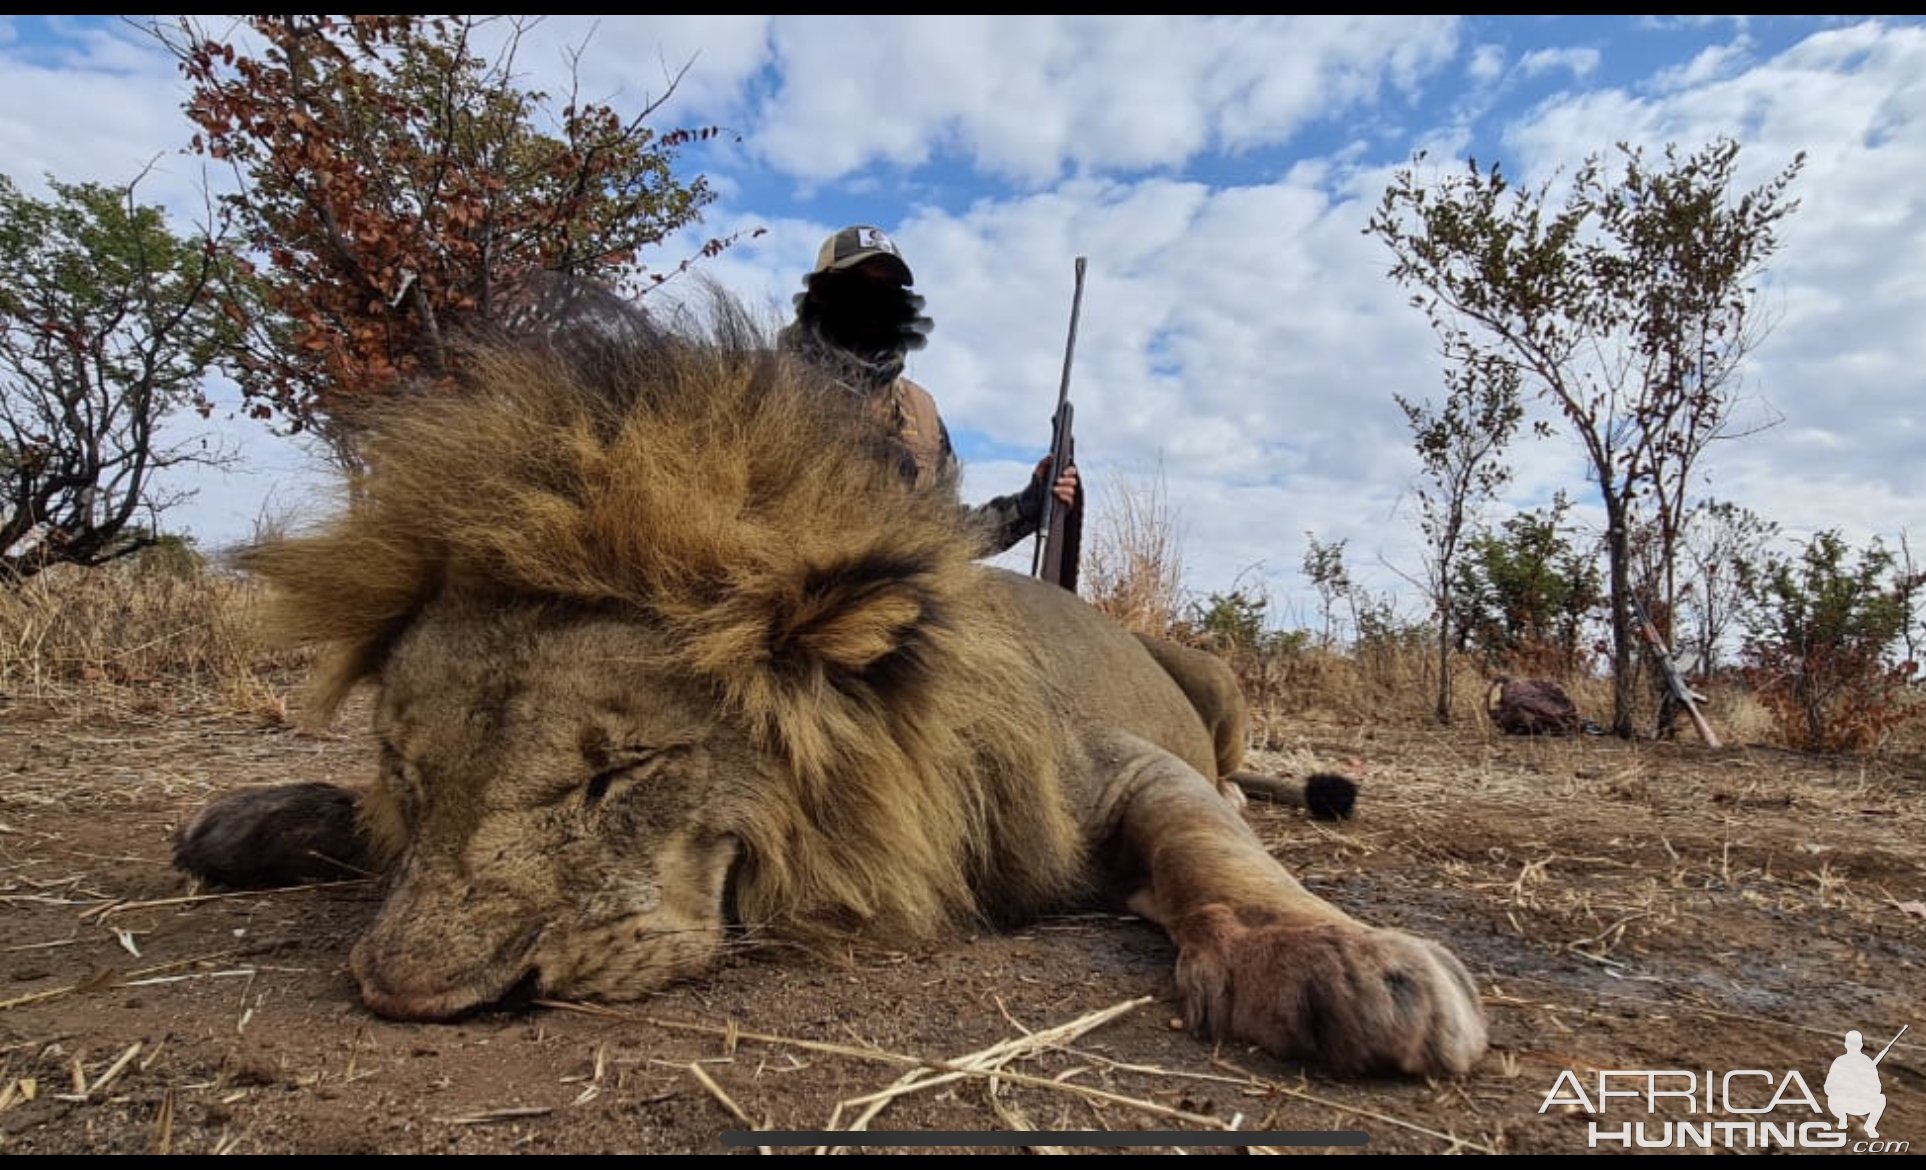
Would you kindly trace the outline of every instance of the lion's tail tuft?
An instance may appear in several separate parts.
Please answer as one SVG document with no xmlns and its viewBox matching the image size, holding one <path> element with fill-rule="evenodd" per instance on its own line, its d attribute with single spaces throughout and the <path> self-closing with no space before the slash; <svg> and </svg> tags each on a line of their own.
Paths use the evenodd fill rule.
<svg viewBox="0 0 1926 1170">
<path fill-rule="evenodd" d="M 1301 780 L 1239 770 L 1227 777 L 1251 798 L 1267 800 L 1303 809 L 1314 818 L 1328 820 L 1348 819 L 1354 810 L 1359 785 L 1354 781 L 1336 773 L 1315 773 Z"/>
<path fill-rule="evenodd" d="M 1306 778 L 1305 785 L 1305 809 L 1314 818 L 1332 820 L 1349 818 L 1354 810 L 1358 789 L 1356 782 L 1344 776 L 1333 773 L 1317 773 Z"/>
</svg>

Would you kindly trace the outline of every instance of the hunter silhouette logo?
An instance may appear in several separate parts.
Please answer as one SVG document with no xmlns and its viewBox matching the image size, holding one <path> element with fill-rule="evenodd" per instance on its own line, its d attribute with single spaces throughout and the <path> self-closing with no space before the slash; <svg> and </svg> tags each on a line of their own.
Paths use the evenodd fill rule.
<svg viewBox="0 0 1926 1170">
<path fill-rule="evenodd" d="M 1800 1070 L 1595 1069 L 1588 1075 L 1562 1070 L 1538 1108 L 1542 1115 L 1554 1106 L 1588 1115 L 1588 1148 L 1757 1150 L 1829 1149 L 1863 1153 L 1907 1153 L 1909 1141 L 1882 1139 L 1877 1128 L 1887 1106 L 1879 1066 L 1909 1028 L 1904 1025 L 1875 1056 L 1867 1056 L 1859 1030 L 1844 1033 L 1843 1052 L 1832 1059 L 1822 1085 L 1824 1106 Z M 1863 1140 L 1850 1133 L 1851 1117 L 1862 1117 Z"/>
<path fill-rule="evenodd" d="M 1861 1033 L 1850 1029 L 1844 1036 L 1844 1053 L 1833 1060 L 1824 1083 L 1828 1110 L 1837 1118 L 1840 1130 L 1848 1129 L 1848 1116 L 1864 1116 L 1863 1129 L 1867 1138 L 1876 1140 L 1879 1136 L 1876 1126 L 1885 1109 L 1886 1099 L 1882 1091 L 1878 1065 L 1909 1027 L 1904 1025 L 1876 1057 L 1868 1058 L 1863 1054 Z"/>
</svg>

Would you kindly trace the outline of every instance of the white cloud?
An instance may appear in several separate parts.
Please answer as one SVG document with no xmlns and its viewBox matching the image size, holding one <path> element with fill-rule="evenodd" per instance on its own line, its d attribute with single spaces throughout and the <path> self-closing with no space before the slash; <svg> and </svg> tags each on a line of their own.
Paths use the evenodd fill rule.
<svg viewBox="0 0 1926 1170">
<path fill-rule="evenodd" d="M 66 182 L 124 183 L 150 168 L 141 188 L 142 197 L 186 214 L 203 206 L 201 162 L 183 155 L 191 134 L 179 109 L 185 94 L 171 60 L 127 30 L 114 26 L 110 29 L 89 28 L 63 50 L 58 65 L 28 62 L 13 56 L 26 48 L 17 39 L 0 58 L 0 158 L 6 159 L 5 171 L 25 192 L 42 194 L 48 173 Z"/>
<path fill-rule="evenodd" d="M 1750 56 L 1750 46 L 1742 39 L 1729 44 L 1709 46 L 1694 56 L 1689 62 L 1675 69 L 1662 70 L 1651 80 L 1650 87 L 1657 92 L 1676 92 L 1691 89 L 1731 76 L 1746 64 Z"/>
<path fill-rule="evenodd" d="M 875 161 L 911 168 L 945 152 L 961 155 L 988 172 L 1035 186 L 1085 167 L 1128 171 L 1178 166 L 1206 152 L 1282 144 L 1309 121 L 1411 85 L 1444 64 L 1453 48 L 1454 22 L 1445 18 L 1107 17 L 928 17 L 891 21 L 854 17 L 804 17 L 778 22 L 772 36 L 783 80 L 763 102 L 758 138 L 771 164 L 805 179 L 830 180 Z"/>
<path fill-rule="evenodd" d="M 1475 47 L 1469 56 L 1465 73 L 1472 81 L 1481 85 L 1491 84 L 1503 76 L 1506 64 L 1506 53 L 1500 45 L 1484 44 Z"/>
<path fill-rule="evenodd" d="M 615 16 L 611 17 L 552 16 L 530 25 L 523 33 L 517 60 L 531 84 L 548 92 L 558 107 L 573 83 L 582 99 L 634 113 L 650 103 L 664 103 L 657 125 L 680 125 L 686 119 L 703 122 L 714 120 L 743 129 L 744 96 L 758 71 L 769 63 L 768 36 L 774 17 L 726 15 Z M 500 23 L 489 30 L 491 39 L 508 35 L 508 26 Z"/>
<path fill-rule="evenodd" d="M 1518 67 L 1523 76 L 1534 77 L 1551 72 L 1568 72 L 1575 79 L 1582 79 L 1596 72 L 1601 60 L 1601 54 L 1593 49 L 1560 48 L 1533 51 L 1521 56 Z"/>
</svg>

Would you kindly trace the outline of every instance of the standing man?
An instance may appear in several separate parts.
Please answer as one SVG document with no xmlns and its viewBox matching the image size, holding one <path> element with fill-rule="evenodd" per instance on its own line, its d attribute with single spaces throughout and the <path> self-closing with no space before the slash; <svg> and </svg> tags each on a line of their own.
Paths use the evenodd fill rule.
<svg viewBox="0 0 1926 1170">
<path fill-rule="evenodd" d="M 855 224 L 826 238 L 795 302 L 796 317 L 779 335 L 780 347 L 801 355 L 862 400 L 900 459 L 905 479 L 916 487 L 958 492 L 961 469 L 933 397 L 903 373 L 907 353 L 925 346 L 932 321 L 921 313 L 925 299 L 912 291 L 913 273 L 893 241 L 877 227 Z M 1038 462 L 1030 483 L 1019 493 L 998 497 L 969 510 L 982 531 L 986 556 L 1003 552 L 1038 530 L 1050 458 Z M 1063 469 L 1050 486 L 1060 507 L 1075 507 L 1082 493 L 1074 463 Z"/>
</svg>

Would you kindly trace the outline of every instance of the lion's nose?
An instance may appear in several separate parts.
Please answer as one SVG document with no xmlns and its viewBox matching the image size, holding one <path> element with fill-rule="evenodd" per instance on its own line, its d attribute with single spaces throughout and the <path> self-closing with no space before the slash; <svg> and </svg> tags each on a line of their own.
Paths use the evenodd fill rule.
<svg viewBox="0 0 1926 1170">
<path fill-rule="evenodd" d="M 412 940 L 378 922 L 376 928 L 357 942 L 350 956 L 350 965 L 358 981 L 364 1003 L 379 1015 L 395 1019 L 445 1022 L 499 1004 L 525 987 L 540 990 L 540 972 L 530 957 L 544 930 L 538 925 L 521 932 L 485 956 L 466 959 L 425 945 L 433 940 Z"/>
</svg>

